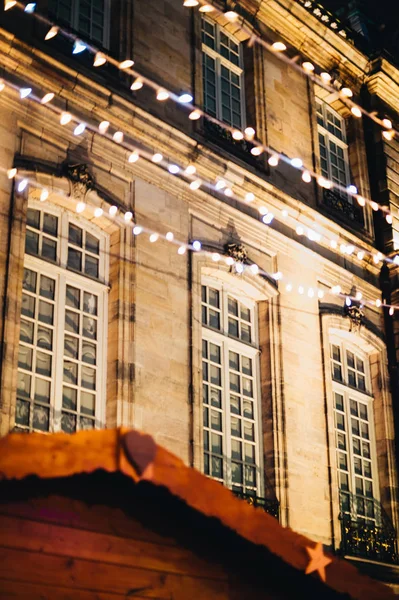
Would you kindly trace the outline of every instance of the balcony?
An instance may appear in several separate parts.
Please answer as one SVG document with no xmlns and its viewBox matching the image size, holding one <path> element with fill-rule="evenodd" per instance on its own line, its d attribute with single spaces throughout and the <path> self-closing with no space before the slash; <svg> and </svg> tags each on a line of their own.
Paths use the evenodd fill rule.
<svg viewBox="0 0 399 600">
<path fill-rule="evenodd" d="M 352 202 L 348 196 L 336 190 L 323 188 L 323 204 L 327 209 L 330 214 L 345 224 L 350 226 L 358 230 L 364 229 L 365 225 L 364 214 L 363 208 Z"/>
<path fill-rule="evenodd" d="M 279 503 L 277 499 L 268 499 L 250 495 L 245 493 L 233 490 L 233 493 L 239 498 L 244 500 L 255 507 L 263 509 L 266 512 L 277 519 L 279 518 Z"/>
<path fill-rule="evenodd" d="M 341 511 L 340 515 L 341 525 L 341 542 L 340 551 L 343 555 L 366 559 L 374 561 L 396 565 L 399 563 L 396 532 L 388 516 L 381 505 L 376 499 L 348 493 L 341 491 Z"/>
<path fill-rule="evenodd" d="M 231 133 L 227 130 L 212 122 L 204 118 L 203 129 L 203 134 L 208 141 L 217 145 L 221 148 L 243 160 L 257 166 L 259 166 L 263 163 L 260 161 L 251 154 L 251 149 L 254 145 L 244 140 L 234 140 Z"/>
</svg>

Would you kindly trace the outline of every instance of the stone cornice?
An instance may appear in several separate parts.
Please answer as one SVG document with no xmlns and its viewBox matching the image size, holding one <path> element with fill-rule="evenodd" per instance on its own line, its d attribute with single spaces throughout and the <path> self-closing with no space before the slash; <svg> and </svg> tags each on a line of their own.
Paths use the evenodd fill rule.
<svg viewBox="0 0 399 600">
<path fill-rule="evenodd" d="M 372 72 L 367 81 L 367 86 L 371 94 L 374 94 L 387 104 L 397 113 L 399 113 L 399 70 L 393 65 L 383 58 L 379 58 L 374 60 L 371 67 Z"/>
</svg>

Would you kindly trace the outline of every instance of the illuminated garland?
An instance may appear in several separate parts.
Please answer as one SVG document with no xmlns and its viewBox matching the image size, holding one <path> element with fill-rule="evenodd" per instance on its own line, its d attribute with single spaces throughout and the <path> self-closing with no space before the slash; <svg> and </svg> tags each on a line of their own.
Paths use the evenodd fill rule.
<svg viewBox="0 0 399 600">
<path fill-rule="evenodd" d="M 290 158 L 261 143 L 255 139 L 256 132 L 252 127 L 248 127 L 243 131 L 230 126 L 206 113 L 200 108 L 192 104 L 193 97 L 187 93 L 179 95 L 156 83 L 133 69 L 134 61 L 129 58 L 120 62 L 94 46 L 81 40 L 78 36 L 57 25 L 45 17 L 35 12 L 36 3 L 30 2 L 25 4 L 16 0 L 5 0 L 4 11 L 16 7 L 33 16 L 39 21 L 49 27 L 45 40 L 49 40 L 58 35 L 62 35 L 73 43 L 73 54 L 79 54 L 86 50 L 94 55 L 93 67 L 100 67 L 108 63 L 130 75 L 135 78 L 131 86 L 131 90 L 138 91 L 145 85 L 153 89 L 156 93 L 157 100 L 161 102 L 170 99 L 190 109 L 189 120 L 206 119 L 229 132 L 236 141 L 245 139 L 253 145 L 251 152 L 254 156 L 258 156 L 265 152 L 270 155 L 268 161 L 270 166 L 277 166 L 279 161 L 283 161 L 302 172 L 302 178 L 305 183 L 309 183 L 314 179 L 320 187 L 327 189 L 335 189 L 342 193 L 354 197 L 361 207 L 367 204 L 375 211 L 381 210 L 390 225 L 393 221 L 393 217 L 388 207 L 359 195 L 354 184 L 346 187 L 325 178 L 311 169 L 305 167 L 302 160 L 298 157 Z M 250 36 L 250 43 L 258 43 L 298 70 L 305 74 L 321 86 L 330 91 L 337 93 L 336 89 L 327 84 L 332 79 L 328 73 L 322 73 L 320 77 L 313 74 L 314 65 L 308 61 L 304 61 L 301 66 L 281 53 L 287 48 L 281 41 L 270 45 L 242 24 L 238 27 Z M 342 88 L 340 92 L 341 99 L 350 107 L 352 113 L 355 117 L 368 116 L 384 128 L 383 135 L 388 139 L 392 139 L 398 133 L 392 129 L 392 123 L 387 119 L 380 119 L 353 102 L 350 98 L 353 94 L 349 88 Z M 200 12 L 213 12 L 235 22 L 240 16 L 232 10 L 224 13 L 211 4 L 206 3 L 202 0 L 184 0 L 184 5 L 193 7 L 200 5 Z"/>
</svg>

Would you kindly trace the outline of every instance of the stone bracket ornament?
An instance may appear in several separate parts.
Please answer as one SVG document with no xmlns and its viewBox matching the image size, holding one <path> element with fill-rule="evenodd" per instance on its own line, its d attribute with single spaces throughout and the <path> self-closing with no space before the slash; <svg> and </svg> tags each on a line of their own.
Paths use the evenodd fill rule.
<svg viewBox="0 0 399 600">
<path fill-rule="evenodd" d="M 232 266 L 230 270 L 232 273 L 233 271 L 237 274 L 241 274 L 243 272 L 245 263 L 246 263 L 248 258 L 248 254 L 247 250 L 243 244 L 237 243 L 227 243 L 224 247 L 225 252 L 229 257 L 233 258 L 235 262 Z"/>
<path fill-rule="evenodd" d="M 359 306 L 353 304 L 350 306 L 345 306 L 344 311 L 345 315 L 350 319 L 349 331 L 355 333 L 359 333 L 361 325 L 364 323 L 365 315 Z"/>
<path fill-rule="evenodd" d="M 87 193 L 95 187 L 95 183 L 94 179 L 90 173 L 86 164 L 77 164 L 71 165 L 67 164 L 64 168 L 64 172 L 71 184 L 71 195 L 78 201 L 84 202 Z"/>
</svg>

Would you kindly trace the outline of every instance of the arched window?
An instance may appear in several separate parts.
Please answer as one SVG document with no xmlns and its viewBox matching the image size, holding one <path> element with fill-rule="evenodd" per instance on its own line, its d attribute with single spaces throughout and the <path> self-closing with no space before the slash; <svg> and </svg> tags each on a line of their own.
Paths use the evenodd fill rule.
<svg viewBox="0 0 399 600">
<path fill-rule="evenodd" d="M 46 205 L 30 202 L 27 215 L 19 349 L 16 413 L 15 421 L 17 430 L 36 431 L 58 431 L 72 432 L 82 429 L 90 429 L 103 423 L 104 414 L 107 289 L 106 285 L 108 265 L 106 236 L 98 229 L 68 212 L 50 204 Z"/>
<path fill-rule="evenodd" d="M 252 496 L 259 496 L 263 485 L 260 466 L 260 446 L 259 425 L 260 421 L 259 390 L 259 361 L 257 315 L 257 308 L 254 301 L 239 293 L 225 282 L 210 278 L 202 278 L 202 359 L 203 403 L 203 461 L 205 474 L 220 481 L 236 492 Z"/>
<path fill-rule="evenodd" d="M 373 398 L 371 394 L 371 383 L 368 356 L 355 347 L 337 338 L 331 345 L 331 364 L 333 384 L 333 391 L 337 461 L 341 508 L 341 513 L 374 526 L 377 518 L 375 501 L 379 499 L 379 491 L 376 458 L 376 447 L 374 435 L 373 410 Z"/>
</svg>

